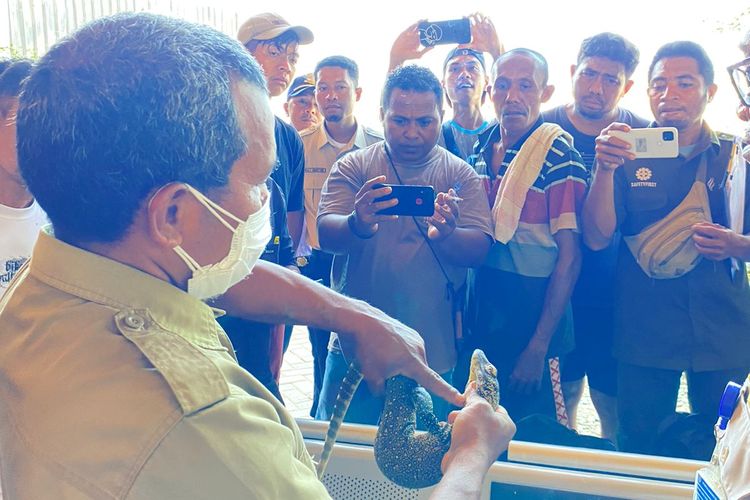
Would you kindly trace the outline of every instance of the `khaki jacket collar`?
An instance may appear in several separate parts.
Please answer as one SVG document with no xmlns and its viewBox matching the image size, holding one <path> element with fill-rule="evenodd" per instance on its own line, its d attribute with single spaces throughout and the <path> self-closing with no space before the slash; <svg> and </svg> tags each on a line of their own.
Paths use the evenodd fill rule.
<svg viewBox="0 0 750 500">
<path fill-rule="evenodd" d="M 87 251 L 60 241 L 52 235 L 51 226 L 47 226 L 40 234 L 33 251 L 29 271 L 30 275 L 50 286 L 85 300 L 109 306 L 119 310 L 126 309 L 139 309 L 148 310 L 153 318 L 162 328 L 180 335 L 195 344 L 210 348 L 223 348 L 219 338 L 219 327 L 214 318 L 224 312 L 215 309 L 173 285 L 139 270 L 116 261 Z"/>
</svg>

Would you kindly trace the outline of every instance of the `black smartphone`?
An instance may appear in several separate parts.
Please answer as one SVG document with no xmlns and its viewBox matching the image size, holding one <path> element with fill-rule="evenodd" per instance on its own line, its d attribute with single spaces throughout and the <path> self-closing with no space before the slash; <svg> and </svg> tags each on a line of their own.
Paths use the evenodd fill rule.
<svg viewBox="0 0 750 500">
<path fill-rule="evenodd" d="M 471 28 L 469 18 L 462 18 L 453 20 L 432 22 L 428 21 L 420 22 L 418 26 L 420 39 L 421 44 L 426 47 L 442 44 L 462 44 L 471 42 Z"/>
<path fill-rule="evenodd" d="M 390 215 L 419 216 L 432 216 L 434 211 L 435 192 L 433 186 L 417 185 L 382 184 L 378 183 L 373 185 L 373 189 L 385 187 L 390 187 L 393 191 L 388 195 L 375 199 L 375 202 L 384 201 L 397 198 L 399 203 L 394 206 L 381 210 L 377 214 Z"/>
</svg>

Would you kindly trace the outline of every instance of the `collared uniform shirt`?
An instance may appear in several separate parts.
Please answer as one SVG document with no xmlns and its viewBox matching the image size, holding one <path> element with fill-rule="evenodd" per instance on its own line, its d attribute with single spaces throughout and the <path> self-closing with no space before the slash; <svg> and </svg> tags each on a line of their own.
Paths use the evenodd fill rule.
<svg viewBox="0 0 750 500">
<path fill-rule="evenodd" d="M 228 339 L 215 320 L 216 311 L 172 285 L 133 268 L 64 243 L 47 234 L 40 234 L 29 265 L 8 292 L 6 305 L 0 314 L 0 457 L 3 493 L 7 499 L 140 499 L 329 498 L 318 478 L 294 420 L 263 386 L 235 362 Z"/>
<path fill-rule="evenodd" d="M 305 197 L 305 222 L 307 243 L 311 249 L 320 249 L 316 221 L 322 188 L 330 172 L 332 165 L 340 158 L 350 151 L 363 148 L 383 140 L 383 135 L 373 129 L 358 124 L 355 133 L 349 142 L 343 146 L 335 144 L 328 134 L 325 128 L 325 121 L 318 126 L 306 130 L 301 133 L 304 148 L 305 160 L 304 193 Z"/>
<path fill-rule="evenodd" d="M 671 279 L 652 279 L 642 271 L 626 245 L 621 245 L 616 271 L 614 355 L 621 360 L 634 365 L 673 370 L 713 371 L 750 368 L 750 291 L 745 273 L 739 272 L 732 276 L 730 259 L 715 261 L 704 259 L 691 271 L 680 277 Z M 692 151 L 686 156 L 682 154 L 672 159 L 638 159 L 626 162 L 614 172 L 614 195 L 618 227 L 624 236 L 637 234 L 647 226 L 663 218 L 684 199 L 695 180 L 701 158 L 705 156 L 707 163 L 706 183 L 713 222 L 726 226 L 725 194 L 723 187 L 728 160 L 727 148 L 731 147 L 732 141 L 722 140 L 706 126 Z M 745 203 L 745 234 L 750 220 L 750 203 Z M 746 185 L 745 198 L 750 193 Z"/>
</svg>

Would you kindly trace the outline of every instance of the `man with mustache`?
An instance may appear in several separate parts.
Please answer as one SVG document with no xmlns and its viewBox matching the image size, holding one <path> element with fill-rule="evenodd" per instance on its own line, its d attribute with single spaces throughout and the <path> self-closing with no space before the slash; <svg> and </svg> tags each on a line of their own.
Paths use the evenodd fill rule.
<svg viewBox="0 0 750 500">
<path fill-rule="evenodd" d="M 620 245 L 616 273 L 614 354 L 618 361 L 618 444 L 621 450 L 643 453 L 657 452 L 655 439 L 660 423 L 674 414 L 681 374 L 686 373 L 691 412 L 715 418 L 722 391 L 729 380 L 741 382 L 750 367 L 750 291 L 743 261 L 750 260 L 750 240 L 747 236 L 748 209 L 745 166 L 735 137 L 713 132 L 702 116 L 716 91 L 713 66 L 704 49 L 694 42 L 682 41 L 662 45 L 649 66 L 648 94 L 656 125 L 674 127 L 678 130 L 679 155 L 675 158 L 637 159 L 628 142 L 614 136 L 611 131 L 629 131 L 629 125 L 616 122 L 605 128 L 596 140 L 596 169 L 584 210 L 584 237 L 592 250 L 607 247 L 618 228 L 625 244 Z"/>
<path fill-rule="evenodd" d="M 569 318 L 569 301 L 580 267 L 579 216 L 586 188 L 587 173 L 569 135 L 557 125 L 543 123 L 539 107 L 550 98 L 555 88 L 548 84 L 548 65 L 543 55 L 529 49 L 519 48 L 506 52 L 495 61 L 488 90 L 498 123 L 483 134 L 478 144 L 474 167 L 482 178 L 493 216 L 495 243 L 476 275 L 470 290 L 467 319 L 471 341 L 484 350 L 498 369 L 504 404 L 515 420 L 536 412 L 556 417 L 548 360 L 571 351 L 573 341 Z"/>
<path fill-rule="evenodd" d="M 614 309 L 613 284 L 619 238 L 617 234 L 610 246 L 600 251 L 593 251 L 584 246 L 582 250 L 582 268 L 572 299 L 576 348 L 561 361 L 561 381 L 566 405 L 571 422 L 575 427 L 577 408 L 583 392 L 583 378 L 587 376 L 591 397 L 600 418 L 602 436 L 614 442 L 617 425 L 616 400 L 616 363 L 611 353 Z M 633 127 L 645 127 L 649 122 L 618 106 L 619 100 L 633 87 L 631 77 L 639 61 L 639 51 L 634 45 L 619 35 L 604 32 L 583 40 L 575 65 L 570 66 L 574 101 L 541 113 L 546 122 L 557 123 L 573 137 L 576 150 L 580 153 L 588 173 L 592 176 L 595 151 L 595 139 L 605 127 L 615 121 L 625 123 Z"/>
<path fill-rule="evenodd" d="M 308 277 L 329 286 L 333 255 L 320 249 L 316 221 L 322 188 L 335 161 L 350 151 L 363 148 L 383 140 L 382 134 L 358 123 L 354 115 L 355 104 L 360 98 L 363 89 L 358 85 L 359 69 L 355 61 L 343 56 L 330 56 L 322 60 L 316 65 L 314 73 L 315 85 L 315 99 L 323 120 L 319 125 L 302 133 L 306 164 L 304 180 L 305 204 L 305 233 L 300 253 L 309 257 L 298 259 L 301 271 Z M 330 332 L 313 328 L 309 330 L 314 362 L 314 391 L 311 415 L 315 417 L 326 364 Z"/>
</svg>

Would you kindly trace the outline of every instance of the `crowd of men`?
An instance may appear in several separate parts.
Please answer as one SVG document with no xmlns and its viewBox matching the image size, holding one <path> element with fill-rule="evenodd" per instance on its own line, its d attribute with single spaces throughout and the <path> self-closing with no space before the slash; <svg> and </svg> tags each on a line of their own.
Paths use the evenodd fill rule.
<svg viewBox="0 0 750 500">
<path fill-rule="evenodd" d="M 325 497 L 295 424 L 284 408 L 278 384 L 285 343 L 284 325 L 308 324 L 314 360 L 315 392 L 311 416 L 329 420 L 347 366 L 356 360 L 368 381 L 355 394 L 346 420 L 376 425 L 381 411 L 384 379 L 399 373 L 413 377 L 430 392 L 437 417 L 454 421 L 454 437 L 436 495 L 477 494 L 485 471 L 514 435 L 513 422 L 541 414 L 573 428 L 586 376 L 605 437 L 625 452 L 660 453 L 658 430 L 674 415 L 680 377 L 686 373 L 691 412 L 713 418 L 725 383 L 743 380 L 750 368 L 750 289 L 744 263 L 750 259 L 747 183 L 741 140 L 712 130 L 702 117 L 716 90 L 712 61 L 698 44 L 684 40 L 661 46 L 648 68 L 648 97 L 653 117 L 643 118 L 619 107 L 641 55 L 635 45 L 617 34 L 601 33 L 585 38 L 571 70 L 573 97 L 567 105 L 541 110 L 554 92 L 544 54 L 527 48 L 505 50 L 489 17 L 470 15 L 472 43 L 450 48 L 440 77 L 410 61 L 432 49 L 421 46 L 416 22 L 395 39 L 380 105 L 382 132 L 359 123 L 354 111 L 362 93 L 357 62 L 337 54 L 320 60 L 311 74 L 295 77 L 299 45 L 314 43 L 313 31 L 267 12 L 247 19 L 234 41 L 210 29 L 143 13 L 100 19 L 57 44 L 39 62 L 7 61 L 0 69 L 0 221 L 12 237 L 0 240 L 2 302 L 0 306 L 0 458 L 3 489 L 13 497 L 40 497 L 53 490 L 71 498 L 199 497 L 219 490 L 223 499 L 263 490 L 277 497 Z M 498 370 L 503 408 L 494 412 L 471 390 L 460 396 L 467 374 L 462 358 L 481 347 Z M 651 126 L 677 128 L 679 151 L 677 158 L 637 158 L 631 144 L 611 132 Z M 437 193 L 432 217 L 382 215 L 398 203 L 387 185 L 431 185 Z M 288 122 L 271 114 L 268 100 L 285 94 Z M 485 99 L 493 104 L 494 117 L 481 115 Z M 737 115 L 749 119 L 746 95 Z M 750 81 L 747 63 L 735 73 Z"/>
</svg>

